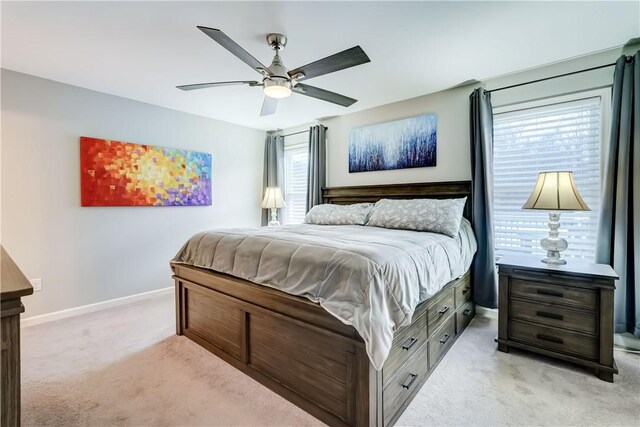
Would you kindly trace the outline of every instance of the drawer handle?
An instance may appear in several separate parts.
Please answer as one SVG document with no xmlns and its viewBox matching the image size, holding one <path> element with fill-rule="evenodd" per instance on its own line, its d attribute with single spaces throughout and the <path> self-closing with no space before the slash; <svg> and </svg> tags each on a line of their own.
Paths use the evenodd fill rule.
<svg viewBox="0 0 640 427">
<path fill-rule="evenodd" d="M 541 340 L 547 341 L 559 344 L 564 344 L 564 341 L 560 338 L 543 334 L 536 334 L 536 338 L 537 338 Z"/>
<path fill-rule="evenodd" d="M 559 320 L 563 320 L 564 318 L 564 316 L 559 314 L 551 313 L 543 311 L 538 311 L 537 310 L 536 315 L 540 317 L 544 317 Z"/>
<path fill-rule="evenodd" d="M 442 344 L 445 344 L 448 340 L 450 337 L 450 335 L 449 334 L 445 334 L 440 340 L 439 342 Z"/>
<path fill-rule="evenodd" d="M 416 379 L 417 378 L 417 374 L 409 374 L 409 376 L 402 385 L 402 389 L 403 388 L 408 390 L 412 385 Z"/>
<path fill-rule="evenodd" d="M 471 313 L 471 310 L 469 309 L 465 309 L 462 314 L 466 317 L 467 316 Z"/>
<path fill-rule="evenodd" d="M 411 337 L 402 345 L 402 349 L 408 351 L 411 347 L 415 345 L 415 343 L 419 340 L 415 339 L 417 338 Z"/>
<path fill-rule="evenodd" d="M 561 292 L 551 290 L 543 289 L 537 289 L 537 293 L 541 295 L 551 296 L 563 298 L 564 296 L 565 295 Z"/>
<path fill-rule="evenodd" d="M 437 312 L 441 315 L 439 316 L 441 316 L 445 314 L 449 309 L 449 308 L 450 307 L 446 306 L 444 307 Z"/>
<path fill-rule="evenodd" d="M 463 287 L 462 294 L 464 295 L 469 292 L 470 288 L 471 287 L 465 287 L 464 289 Z"/>
</svg>

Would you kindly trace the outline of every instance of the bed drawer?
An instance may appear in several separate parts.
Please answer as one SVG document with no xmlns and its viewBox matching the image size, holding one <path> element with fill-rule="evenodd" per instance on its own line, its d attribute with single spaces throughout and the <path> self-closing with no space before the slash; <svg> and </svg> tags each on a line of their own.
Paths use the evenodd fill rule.
<svg viewBox="0 0 640 427">
<path fill-rule="evenodd" d="M 249 365 L 261 373 L 273 379 L 307 400 L 348 422 L 349 416 L 349 408 L 352 401 L 349 386 L 351 371 L 355 367 L 350 364 L 355 348 L 344 341 L 336 340 L 301 323 L 297 324 L 275 316 L 252 313 L 249 319 L 248 337 L 249 343 Z"/>
<path fill-rule="evenodd" d="M 433 301 L 428 301 L 427 309 L 428 329 L 429 336 L 431 336 L 432 332 L 440 326 L 455 310 L 455 300 L 454 289 L 452 286 L 451 288 L 441 291 L 442 293 L 436 297 Z"/>
<path fill-rule="evenodd" d="M 185 334 L 194 334 L 203 340 L 237 359 L 241 360 L 242 326 L 244 313 L 232 298 L 203 289 L 196 285 L 185 285 L 184 296 L 185 312 L 182 321 Z"/>
<path fill-rule="evenodd" d="M 472 300 L 467 300 L 462 306 L 457 309 L 456 314 L 456 334 L 460 334 L 468 325 L 474 316 L 475 314 L 475 305 Z"/>
<path fill-rule="evenodd" d="M 431 369 L 433 369 L 442 356 L 445 354 L 454 340 L 455 334 L 455 320 L 456 316 L 452 315 L 442 324 L 440 328 L 430 335 L 429 344 L 429 364 Z"/>
<path fill-rule="evenodd" d="M 563 286 L 537 281 L 512 278 L 510 282 L 510 296 L 520 297 L 538 301 L 588 309 L 595 310 L 597 305 L 597 294 L 595 290 L 576 287 Z"/>
<path fill-rule="evenodd" d="M 471 298 L 472 293 L 470 275 L 467 273 L 466 275 L 459 279 L 455 286 L 455 307 L 458 308 L 462 306 L 465 302 Z"/>
<path fill-rule="evenodd" d="M 399 329 L 393 341 L 392 347 L 383 369 L 383 381 L 385 387 L 393 377 L 406 363 L 421 347 L 427 340 L 427 328 L 425 312 L 421 310 L 420 312 L 416 311 L 412 324 L 406 327 Z"/>
<path fill-rule="evenodd" d="M 552 350 L 593 360 L 597 360 L 599 348 L 597 339 L 591 336 L 578 334 L 574 332 L 559 329 L 540 325 L 510 320 L 508 325 L 509 327 L 509 338 L 513 340 L 531 344 L 541 348 L 546 348 Z"/>
<path fill-rule="evenodd" d="M 580 311 L 563 307 L 535 303 L 518 300 L 510 300 L 509 305 L 509 313 L 511 318 L 533 322 L 549 326 L 573 330 L 586 333 L 597 334 L 597 317 L 591 312 Z"/>
<path fill-rule="evenodd" d="M 428 344 L 426 341 L 416 352 L 415 356 L 410 361 L 391 381 L 383 391 L 383 400 L 384 404 L 383 408 L 384 426 L 389 425 L 392 420 L 398 411 L 402 410 L 408 402 L 417 391 L 426 378 L 429 372 L 428 353 Z"/>
</svg>

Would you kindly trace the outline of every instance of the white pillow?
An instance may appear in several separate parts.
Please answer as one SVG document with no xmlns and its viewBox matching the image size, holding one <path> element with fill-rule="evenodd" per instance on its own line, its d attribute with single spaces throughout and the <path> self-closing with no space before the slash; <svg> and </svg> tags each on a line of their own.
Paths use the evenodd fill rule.
<svg viewBox="0 0 640 427">
<path fill-rule="evenodd" d="M 377 202 L 366 225 L 387 228 L 434 232 L 452 237 L 456 236 L 459 230 L 467 197 L 458 199 L 423 199 L 401 200 L 383 199 Z"/>
<path fill-rule="evenodd" d="M 360 203 L 358 204 L 344 205 L 326 204 L 316 205 L 306 214 L 304 222 L 307 224 L 328 225 L 365 225 L 374 205 L 371 203 Z"/>
</svg>

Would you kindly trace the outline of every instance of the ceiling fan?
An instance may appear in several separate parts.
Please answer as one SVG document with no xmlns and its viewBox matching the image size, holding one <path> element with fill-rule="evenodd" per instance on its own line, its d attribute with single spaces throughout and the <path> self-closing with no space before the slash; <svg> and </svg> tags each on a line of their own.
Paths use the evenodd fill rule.
<svg viewBox="0 0 640 427">
<path fill-rule="evenodd" d="M 287 39 L 284 35 L 277 33 L 268 34 L 266 40 L 270 47 L 275 50 L 275 55 L 270 66 L 266 67 L 220 30 L 206 27 L 198 26 L 200 30 L 248 65 L 262 75 L 262 81 L 231 81 L 194 84 L 177 86 L 177 88 L 186 91 L 215 87 L 237 85 L 262 86 L 265 96 L 260 115 L 265 116 L 275 113 L 277 105 L 279 99 L 287 97 L 293 92 L 347 107 L 354 104 L 357 100 L 343 95 L 298 82 L 370 62 L 369 58 L 359 45 L 289 71 L 284 65 L 279 53 L 286 45 Z"/>
</svg>

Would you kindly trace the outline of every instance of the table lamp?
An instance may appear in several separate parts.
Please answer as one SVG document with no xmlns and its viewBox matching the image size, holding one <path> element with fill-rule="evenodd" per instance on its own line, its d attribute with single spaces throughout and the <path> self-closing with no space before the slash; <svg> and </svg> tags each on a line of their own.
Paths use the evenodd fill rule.
<svg viewBox="0 0 640 427">
<path fill-rule="evenodd" d="M 535 187 L 531 195 L 522 208 L 529 209 L 545 210 L 549 211 L 549 236 L 541 239 L 541 247 L 547 251 L 547 256 L 540 261 L 550 264 L 566 264 L 566 260 L 561 256 L 561 252 L 567 249 L 568 245 L 567 241 L 559 237 L 560 217 L 561 211 L 586 211 L 590 210 L 578 192 L 573 177 L 573 171 L 552 171 L 539 173 Z"/>
<path fill-rule="evenodd" d="M 283 199 L 280 187 L 266 187 L 265 194 L 261 204 L 261 207 L 265 209 L 271 209 L 271 219 L 267 226 L 279 226 L 280 224 L 277 217 L 277 209 L 285 207 L 286 205 Z"/>
</svg>

